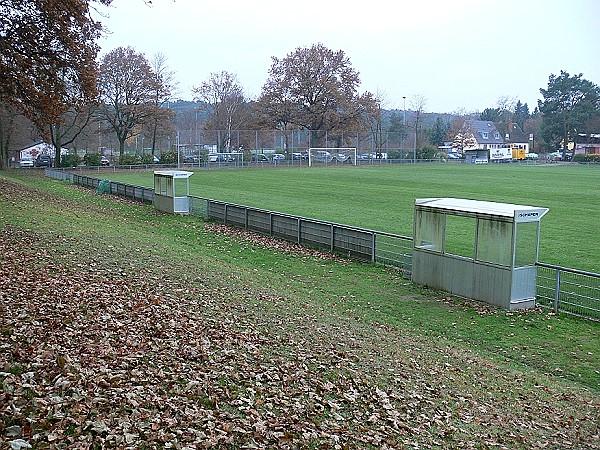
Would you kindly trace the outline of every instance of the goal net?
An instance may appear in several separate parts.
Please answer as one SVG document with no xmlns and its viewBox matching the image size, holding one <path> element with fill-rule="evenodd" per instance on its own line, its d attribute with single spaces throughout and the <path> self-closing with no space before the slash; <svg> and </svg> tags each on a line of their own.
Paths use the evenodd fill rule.
<svg viewBox="0 0 600 450">
<path fill-rule="evenodd" d="M 357 148 L 309 148 L 308 153 L 308 158 L 309 166 L 318 165 L 350 164 L 355 165 L 357 164 Z"/>
</svg>

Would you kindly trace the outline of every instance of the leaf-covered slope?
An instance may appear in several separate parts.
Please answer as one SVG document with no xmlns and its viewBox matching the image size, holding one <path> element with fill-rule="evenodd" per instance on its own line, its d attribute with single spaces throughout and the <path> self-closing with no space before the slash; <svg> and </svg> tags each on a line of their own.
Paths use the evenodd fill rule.
<svg viewBox="0 0 600 450">
<path fill-rule="evenodd" d="M 597 448 L 599 397 L 560 385 L 553 387 L 536 375 L 514 372 L 466 351 L 335 312 L 288 292 L 268 292 L 229 278 L 226 283 L 194 274 L 192 257 L 188 267 L 169 259 L 168 253 L 155 259 L 131 258 L 137 254 L 131 243 L 101 247 L 94 238 L 44 235 L 3 222 L 0 237 L 0 440 L 2 448 L 25 442 L 37 448 L 128 448 L 413 448 L 544 448 Z M 124 232 L 129 226 L 139 231 L 144 225 L 111 209 L 104 218 L 117 220 Z M 11 197 L 11 183 L 0 179 L 0 201 L 18 205 L 23 197 Z M 39 193 L 19 185 L 19 190 L 35 206 Z M 89 214 L 101 215 L 103 210 L 90 207 Z M 158 225 L 146 223 L 148 235 Z"/>
</svg>

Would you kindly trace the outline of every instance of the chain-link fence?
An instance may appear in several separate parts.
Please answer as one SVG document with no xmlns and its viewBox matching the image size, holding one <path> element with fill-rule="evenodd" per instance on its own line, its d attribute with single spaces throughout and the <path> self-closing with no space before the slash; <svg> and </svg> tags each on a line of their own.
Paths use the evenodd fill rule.
<svg viewBox="0 0 600 450">
<path fill-rule="evenodd" d="M 186 153 L 195 154 L 207 151 L 216 152 L 240 151 L 247 150 L 286 153 L 302 152 L 312 147 L 354 147 L 363 152 L 377 152 L 392 153 L 398 155 L 402 154 L 408 157 L 413 154 L 415 148 L 414 133 L 404 133 L 400 131 L 382 131 L 378 133 L 366 132 L 354 132 L 339 130 L 335 131 L 295 129 L 283 130 L 205 130 L 189 121 L 186 127 L 181 123 L 178 132 L 178 139 L 173 138 L 168 141 L 168 146 L 174 146 L 176 141 Z"/>
</svg>

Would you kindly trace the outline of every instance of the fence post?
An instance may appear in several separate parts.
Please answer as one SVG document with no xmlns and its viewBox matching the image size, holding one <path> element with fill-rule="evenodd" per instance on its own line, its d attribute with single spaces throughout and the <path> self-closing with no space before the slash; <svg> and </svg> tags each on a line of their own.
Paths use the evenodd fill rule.
<svg viewBox="0 0 600 450">
<path fill-rule="evenodd" d="M 332 224 L 330 228 L 331 232 L 330 241 L 330 252 L 332 253 L 334 252 L 335 244 L 335 228 L 333 224 Z"/>
<path fill-rule="evenodd" d="M 371 248 L 371 259 L 372 263 L 375 263 L 376 261 L 376 233 L 374 232 L 372 233 Z"/>
<path fill-rule="evenodd" d="M 560 281 L 561 275 L 560 269 L 556 269 L 555 291 L 555 292 L 553 309 L 554 313 L 558 313 L 559 306 L 560 288 Z"/>
</svg>

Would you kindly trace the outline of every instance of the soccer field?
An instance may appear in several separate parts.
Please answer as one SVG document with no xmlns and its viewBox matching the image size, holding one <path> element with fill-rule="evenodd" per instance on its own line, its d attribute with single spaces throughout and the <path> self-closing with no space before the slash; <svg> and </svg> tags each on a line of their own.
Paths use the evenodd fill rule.
<svg viewBox="0 0 600 450">
<path fill-rule="evenodd" d="M 192 195 L 367 228 L 412 236 L 414 198 L 437 197 L 454 197 L 521 204 L 549 208 L 549 212 L 541 221 L 540 261 L 596 272 L 600 272 L 600 234 L 598 223 L 600 216 L 600 167 L 566 164 L 517 165 L 513 164 L 467 165 L 461 164 L 407 164 L 403 165 L 341 167 L 198 170 L 190 179 L 190 190 Z M 106 174 L 107 178 L 137 185 L 152 186 L 152 172 L 123 172 Z"/>
</svg>

